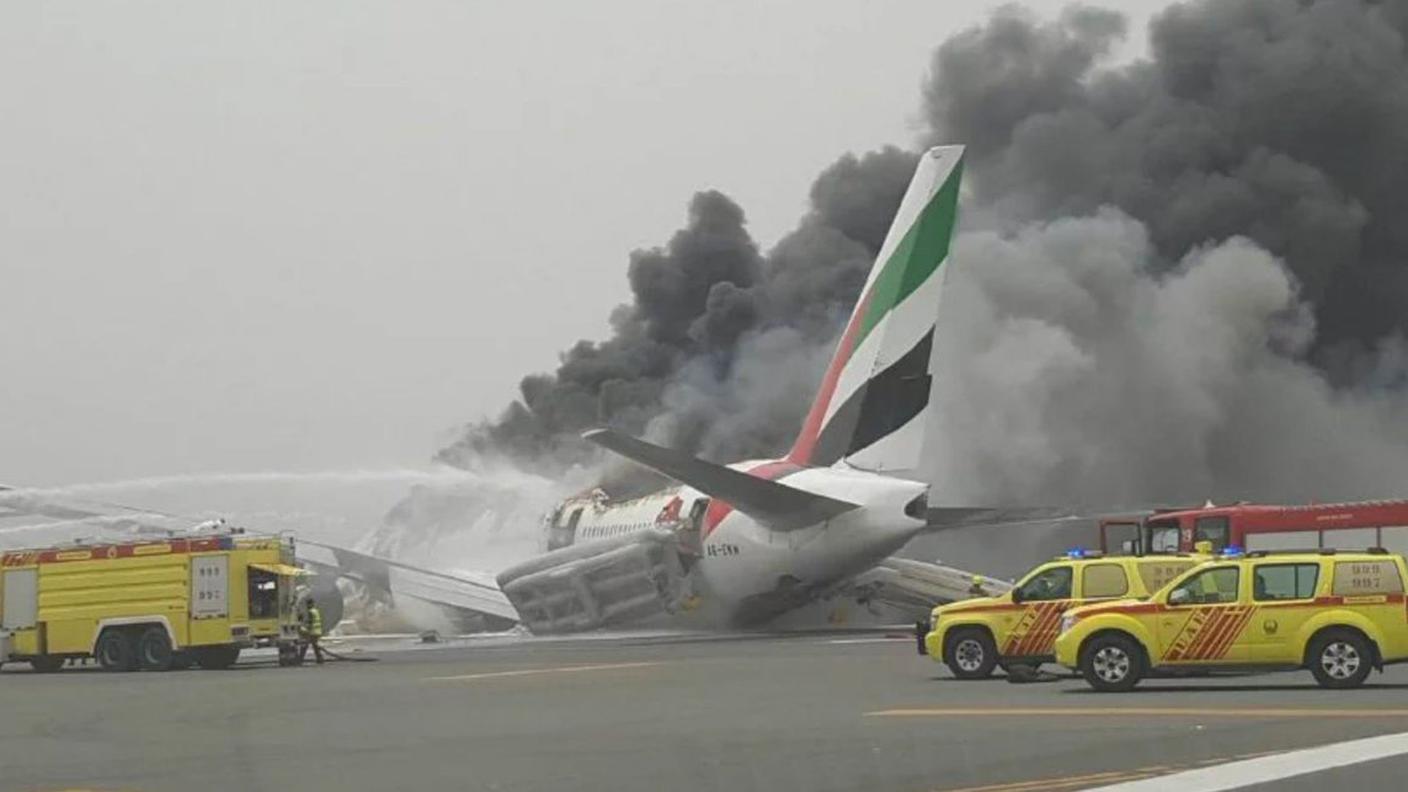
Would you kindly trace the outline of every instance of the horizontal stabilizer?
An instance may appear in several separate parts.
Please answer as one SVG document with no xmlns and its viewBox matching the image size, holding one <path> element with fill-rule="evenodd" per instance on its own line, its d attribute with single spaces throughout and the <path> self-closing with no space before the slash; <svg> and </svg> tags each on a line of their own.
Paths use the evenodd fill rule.
<svg viewBox="0 0 1408 792">
<path fill-rule="evenodd" d="M 858 508 L 857 504 L 820 495 L 698 459 L 690 455 L 651 444 L 608 429 L 598 429 L 584 433 L 584 438 L 724 502 L 773 529 L 783 531 L 795 530 L 819 523 Z"/>
<path fill-rule="evenodd" d="M 1026 507 L 931 507 L 927 510 L 925 531 L 931 531 L 975 527 L 1001 528 L 1062 522 L 1085 521 L 1093 522 L 1114 516 L 1141 518 L 1152 514 L 1156 511 L 1147 507 L 1129 510 L 1105 508 L 1088 510 L 1071 507 L 1045 506 Z"/>
</svg>

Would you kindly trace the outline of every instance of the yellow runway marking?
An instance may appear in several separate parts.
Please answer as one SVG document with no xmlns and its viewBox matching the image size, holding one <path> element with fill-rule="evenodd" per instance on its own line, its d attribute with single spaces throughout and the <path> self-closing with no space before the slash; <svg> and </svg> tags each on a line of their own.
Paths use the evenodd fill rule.
<svg viewBox="0 0 1408 792">
<path fill-rule="evenodd" d="M 1335 718 L 1408 717 L 1408 709 L 1364 708 L 1360 709 L 1280 708 L 1189 708 L 1119 707 L 1093 708 L 950 708 L 936 709 L 926 708 L 881 710 L 863 713 L 865 717 L 1016 717 L 1039 716 L 1068 717 L 1090 716 L 1105 717 L 1194 717 L 1291 718 Z"/>
<path fill-rule="evenodd" d="M 629 662 L 621 663 L 586 665 L 548 668 L 534 668 L 460 675 L 431 677 L 425 678 L 426 681 L 462 681 L 521 676 L 599 671 L 650 667 L 662 665 L 662 662 Z"/>
</svg>

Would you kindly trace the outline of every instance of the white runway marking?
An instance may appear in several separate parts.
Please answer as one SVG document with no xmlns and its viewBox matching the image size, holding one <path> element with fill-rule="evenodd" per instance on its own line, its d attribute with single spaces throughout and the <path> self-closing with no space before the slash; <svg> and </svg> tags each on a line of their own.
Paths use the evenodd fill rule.
<svg viewBox="0 0 1408 792">
<path fill-rule="evenodd" d="M 462 681 L 508 677 L 593 671 L 612 670 L 658 666 L 664 664 L 660 662 L 628 662 L 620 663 L 588 665 L 561 667 L 520 669 L 505 671 L 448 676 L 428 677 L 426 681 Z"/>
<path fill-rule="evenodd" d="M 1088 792 L 1217 792 L 1221 790 L 1232 790 L 1306 774 L 1400 755 L 1408 754 L 1408 733 L 1398 733 L 1285 752 L 1152 778 L 1097 787 Z"/>
</svg>

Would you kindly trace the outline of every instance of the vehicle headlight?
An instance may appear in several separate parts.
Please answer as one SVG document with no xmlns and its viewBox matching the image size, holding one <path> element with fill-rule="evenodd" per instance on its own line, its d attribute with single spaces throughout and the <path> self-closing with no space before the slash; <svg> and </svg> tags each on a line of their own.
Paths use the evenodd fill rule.
<svg viewBox="0 0 1408 792">
<path fill-rule="evenodd" d="M 1060 632 L 1063 633 L 1068 631 L 1078 622 L 1078 617 L 1073 614 L 1064 614 L 1061 620 L 1060 627 Z"/>
</svg>

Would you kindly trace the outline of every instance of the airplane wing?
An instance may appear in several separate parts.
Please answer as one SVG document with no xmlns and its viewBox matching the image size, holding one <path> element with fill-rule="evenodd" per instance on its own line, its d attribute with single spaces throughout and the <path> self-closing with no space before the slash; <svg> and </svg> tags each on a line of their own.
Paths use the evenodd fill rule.
<svg viewBox="0 0 1408 792">
<path fill-rule="evenodd" d="M 1094 516 L 1081 514 L 1071 508 L 1038 506 L 1034 507 L 931 507 L 927 510 L 925 531 L 929 531 L 980 526 L 1007 527 L 1038 523 L 1046 523 L 1069 520 L 1093 520 Z"/>
<path fill-rule="evenodd" d="M 756 477 L 676 451 L 651 444 L 608 429 L 598 429 L 583 433 L 584 438 L 729 504 L 775 530 L 788 531 L 812 525 L 858 508 L 857 504 L 816 494 L 780 483 Z"/>
<path fill-rule="evenodd" d="M 981 578 L 981 588 L 986 596 L 1000 595 L 1011 589 L 1011 583 L 942 564 L 897 557 L 891 557 L 846 582 L 838 592 L 863 600 L 882 602 L 902 609 L 925 613 L 933 606 L 978 596 L 973 589 L 976 578 Z"/>
<path fill-rule="evenodd" d="M 338 577 L 346 577 L 395 597 L 407 597 L 442 606 L 486 615 L 517 623 L 519 614 L 497 586 L 466 574 L 454 574 L 424 568 L 302 538 L 298 543 L 298 556 L 316 571 Z"/>
</svg>

